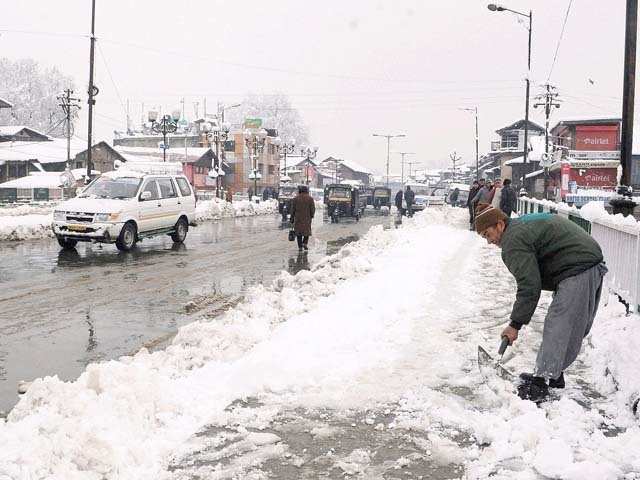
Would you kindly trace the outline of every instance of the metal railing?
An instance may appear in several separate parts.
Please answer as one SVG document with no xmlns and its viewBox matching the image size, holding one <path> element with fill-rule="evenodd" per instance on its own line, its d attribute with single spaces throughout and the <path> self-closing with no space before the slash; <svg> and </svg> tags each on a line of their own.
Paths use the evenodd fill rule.
<svg viewBox="0 0 640 480">
<path fill-rule="evenodd" d="M 575 223 L 589 233 L 600 245 L 609 272 L 605 277 L 605 286 L 627 302 L 633 311 L 640 311 L 640 224 L 634 225 L 623 225 L 613 221 L 613 215 L 591 221 L 583 218 L 578 209 L 572 208 L 564 204 L 555 204 L 521 196 L 518 200 L 518 215 L 524 215 L 534 212 L 547 212 L 561 215 Z"/>
</svg>

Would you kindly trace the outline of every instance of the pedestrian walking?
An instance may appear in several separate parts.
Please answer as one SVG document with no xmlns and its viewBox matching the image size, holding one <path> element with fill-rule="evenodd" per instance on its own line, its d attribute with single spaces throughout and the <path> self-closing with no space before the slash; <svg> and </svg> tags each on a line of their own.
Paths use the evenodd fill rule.
<svg viewBox="0 0 640 480">
<path fill-rule="evenodd" d="M 517 291 L 508 326 L 502 331 L 501 336 L 509 339 L 510 345 L 517 340 L 519 330 L 529 323 L 535 311 L 542 289 L 554 292 L 553 299 L 545 316 L 542 342 L 538 351 L 533 373 L 521 373 L 518 388 L 518 395 L 523 399 L 541 402 L 547 398 L 549 388 L 565 388 L 564 372 L 577 358 L 583 339 L 590 332 L 597 310 L 601 294 L 603 278 L 607 271 L 600 246 L 588 233 L 568 219 L 548 213 L 530 214 L 511 220 L 500 210 L 486 204 L 479 204 L 476 213 L 476 230 L 488 243 L 500 246 L 503 261 L 517 282 Z"/>
<path fill-rule="evenodd" d="M 473 225 L 475 214 L 475 205 L 471 202 L 475 196 L 480 188 L 479 182 L 480 181 L 476 180 L 472 183 L 467 200 L 467 207 L 469 211 L 469 217 L 470 229 L 473 230 Z"/>
<path fill-rule="evenodd" d="M 500 179 L 496 179 L 498 180 L 495 180 L 491 197 L 491 205 L 495 208 L 501 209 L 500 208 L 500 202 L 502 190 L 502 180 Z"/>
<path fill-rule="evenodd" d="M 310 196 L 308 187 L 301 184 L 298 188 L 298 194 L 291 202 L 291 213 L 290 221 L 293 227 L 295 233 L 299 251 L 308 251 L 308 241 L 311 234 L 311 226 L 313 218 L 315 214 L 315 203 L 312 197 Z"/>
<path fill-rule="evenodd" d="M 511 213 L 517 209 L 517 195 L 515 190 L 512 186 L 512 183 L 510 179 L 504 179 L 504 184 L 501 190 L 499 205 L 500 210 L 508 217 L 511 217 Z"/>
<path fill-rule="evenodd" d="M 395 196 L 395 205 L 397 209 L 399 217 L 400 216 L 402 216 L 402 207 L 403 195 L 403 191 L 400 189 Z"/>
<path fill-rule="evenodd" d="M 449 204 L 452 206 L 456 206 L 458 199 L 460 190 L 458 189 L 460 188 L 454 188 L 454 189 L 449 195 Z"/>
<path fill-rule="evenodd" d="M 406 206 L 406 213 L 408 217 L 412 217 L 413 216 L 413 212 L 412 208 L 414 201 L 415 197 L 415 193 L 411 190 L 410 186 L 407 186 L 405 191 L 404 194 L 404 198 Z"/>
<path fill-rule="evenodd" d="M 479 179 L 479 189 L 475 195 L 472 199 L 472 203 L 474 204 L 474 209 L 480 203 L 484 203 L 491 204 L 491 195 L 490 182 L 485 183 L 485 179 Z"/>
</svg>

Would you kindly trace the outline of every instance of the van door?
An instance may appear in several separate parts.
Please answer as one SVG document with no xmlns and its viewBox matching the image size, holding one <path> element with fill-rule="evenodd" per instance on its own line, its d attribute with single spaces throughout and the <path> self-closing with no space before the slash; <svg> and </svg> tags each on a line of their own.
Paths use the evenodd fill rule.
<svg viewBox="0 0 640 480">
<path fill-rule="evenodd" d="M 138 204 L 139 208 L 138 217 L 138 226 L 139 232 L 148 232 L 160 228 L 160 218 L 162 214 L 162 206 L 158 186 L 155 178 L 150 178 L 145 180 L 138 196 Z M 142 197 L 145 192 L 149 192 L 150 195 L 148 199 L 142 199 Z"/>
<path fill-rule="evenodd" d="M 164 215 L 161 219 L 162 228 L 171 228 L 176 224 L 179 217 L 180 211 L 179 199 L 175 185 L 170 177 L 158 177 L 157 181 L 160 191 L 161 202 Z"/>
</svg>

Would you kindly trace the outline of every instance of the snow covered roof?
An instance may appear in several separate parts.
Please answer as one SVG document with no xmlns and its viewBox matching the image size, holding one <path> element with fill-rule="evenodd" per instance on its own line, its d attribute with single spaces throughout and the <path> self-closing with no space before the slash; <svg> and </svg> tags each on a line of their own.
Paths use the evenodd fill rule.
<svg viewBox="0 0 640 480">
<path fill-rule="evenodd" d="M 525 178 L 532 178 L 540 175 L 544 173 L 544 169 L 540 169 L 525 175 Z"/>
<path fill-rule="evenodd" d="M 520 164 L 524 163 L 524 156 L 519 156 L 521 157 L 516 157 L 512 159 L 505 162 L 505 165 L 509 166 L 512 165 L 516 164 Z"/>
<path fill-rule="evenodd" d="M 0 162 L 11 161 L 37 161 L 43 164 L 65 162 L 67 158 L 67 139 L 55 139 L 49 141 L 31 142 L 0 142 Z M 71 144 L 71 158 L 86 148 L 86 144 L 78 140 L 72 139 Z"/>
<path fill-rule="evenodd" d="M 30 175 L 5 182 L 0 184 L 0 188 L 15 188 L 22 189 L 45 188 L 59 188 L 61 184 L 60 176 L 61 172 L 32 172 Z"/>
<path fill-rule="evenodd" d="M 145 161 L 153 160 L 158 161 L 163 161 L 163 153 L 159 148 L 153 147 L 141 147 L 119 146 L 115 146 L 114 149 L 126 159 Z M 167 161 L 175 162 L 188 163 L 197 161 L 202 157 L 209 152 L 213 152 L 211 148 L 207 147 L 186 147 L 186 159 L 185 156 L 185 147 L 168 148 L 166 152 Z"/>
<path fill-rule="evenodd" d="M 6 125 L 4 126 L 0 126 L 0 136 L 11 136 L 15 135 L 24 130 L 29 131 L 47 138 L 51 138 L 45 134 L 39 131 L 27 126 L 21 125 Z"/>
<path fill-rule="evenodd" d="M 2 98 L 0 98 L 0 108 L 12 108 L 13 106 L 11 103 L 6 100 Z"/>
</svg>

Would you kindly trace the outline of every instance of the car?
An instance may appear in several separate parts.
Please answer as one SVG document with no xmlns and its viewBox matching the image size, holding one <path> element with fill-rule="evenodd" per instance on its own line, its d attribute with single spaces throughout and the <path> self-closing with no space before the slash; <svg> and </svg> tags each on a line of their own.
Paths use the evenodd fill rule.
<svg viewBox="0 0 640 480">
<path fill-rule="evenodd" d="M 122 166 L 116 170 L 105 173 L 95 179 L 76 197 L 60 203 L 53 212 L 52 229 L 60 246 L 65 249 L 72 249 L 80 242 L 114 243 L 119 250 L 128 251 L 135 247 L 136 243 L 144 238 L 162 235 L 169 235 L 175 243 L 182 243 L 186 238 L 189 226 L 195 226 L 195 215 L 196 199 L 193 188 L 186 177 L 180 173 L 158 173 L 160 169 L 154 169 L 152 174 L 129 166 Z"/>
</svg>

